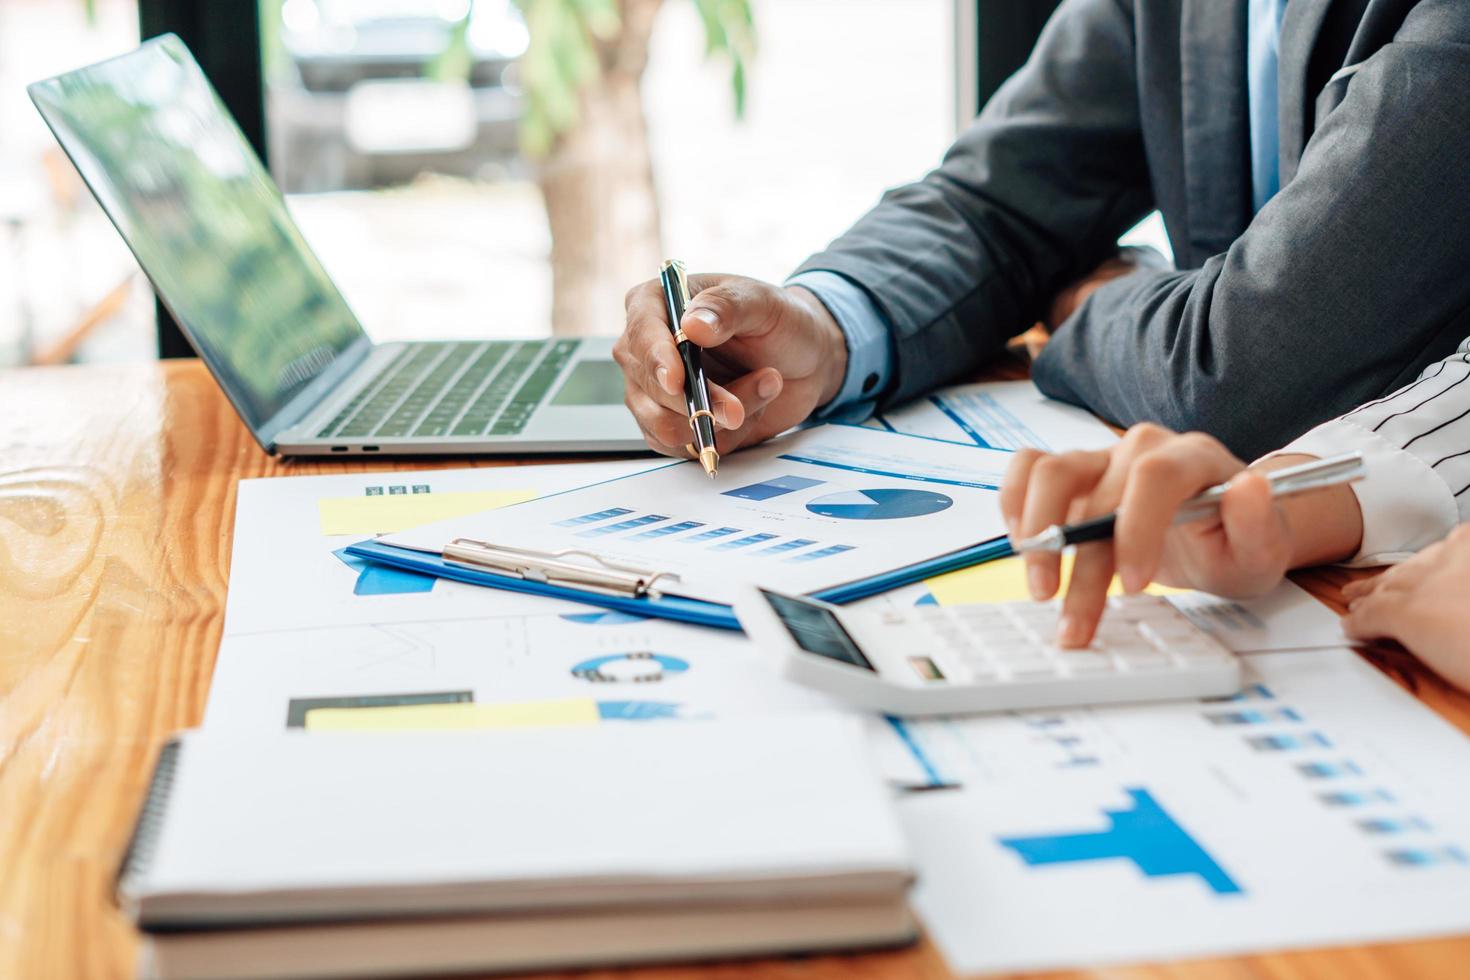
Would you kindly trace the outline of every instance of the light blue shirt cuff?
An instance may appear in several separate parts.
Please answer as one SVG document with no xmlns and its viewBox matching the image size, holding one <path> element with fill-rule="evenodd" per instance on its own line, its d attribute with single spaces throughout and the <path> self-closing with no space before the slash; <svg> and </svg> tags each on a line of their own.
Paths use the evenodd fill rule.
<svg viewBox="0 0 1470 980">
<path fill-rule="evenodd" d="M 841 387 L 833 399 L 814 413 L 813 419 L 823 421 L 862 422 L 873 413 L 878 398 L 887 390 L 895 360 L 892 337 L 887 319 L 864 289 L 840 274 L 823 270 L 811 270 L 792 277 L 785 285 L 803 287 L 816 295 L 836 321 L 844 335 L 848 352 L 846 373 Z"/>
</svg>

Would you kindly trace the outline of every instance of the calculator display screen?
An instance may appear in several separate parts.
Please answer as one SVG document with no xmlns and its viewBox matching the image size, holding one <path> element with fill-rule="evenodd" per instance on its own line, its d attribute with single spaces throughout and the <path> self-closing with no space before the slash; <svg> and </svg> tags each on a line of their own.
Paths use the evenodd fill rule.
<svg viewBox="0 0 1470 980">
<path fill-rule="evenodd" d="M 871 671 L 876 670 L 856 645 L 837 619 L 829 610 L 820 605 L 775 594 L 762 590 L 762 594 L 797 644 L 805 651 Z"/>
</svg>

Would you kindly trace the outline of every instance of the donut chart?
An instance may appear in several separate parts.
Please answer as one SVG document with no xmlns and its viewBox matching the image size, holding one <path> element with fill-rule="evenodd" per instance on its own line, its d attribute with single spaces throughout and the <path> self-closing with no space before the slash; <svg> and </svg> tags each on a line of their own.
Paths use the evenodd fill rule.
<svg viewBox="0 0 1470 980">
<path fill-rule="evenodd" d="M 656 683 L 670 676 L 675 676 L 689 670 L 689 662 L 677 657 L 644 651 L 636 651 L 600 656 L 585 660 L 572 667 L 571 672 L 574 677 L 594 683 Z"/>
</svg>

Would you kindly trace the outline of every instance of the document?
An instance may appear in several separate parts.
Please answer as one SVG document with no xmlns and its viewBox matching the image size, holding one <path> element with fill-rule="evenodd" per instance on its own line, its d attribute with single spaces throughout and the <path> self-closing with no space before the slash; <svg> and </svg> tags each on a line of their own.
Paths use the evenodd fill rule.
<svg viewBox="0 0 1470 980">
<path fill-rule="evenodd" d="M 340 522 L 403 516 L 390 501 L 446 494 L 458 508 L 469 493 L 482 503 L 568 489 L 668 464 L 646 461 L 265 479 L 241 481 L 226 621 L 205 717 L 205 726 L 273 732 L 287 728 L 353 730 L 514 727 L 595 721 L 608 724 L 841 709 L 832 699 L 783 679 L 771 661 L 741 636 L 547 598 L 480 588 L 369 565 L 340 553 L 362 534 L 323 534 L 344 529 Z M 342 500 L 374 502 L 342 508 Z"/>
<path fill-rule="evenodd" d="M 1452 775 L 1470 770 L 1470 741 L 1349 650 L 1247 656 L 1248 687 L 1236 698 L 892 724 L 885 761 L 890 767 L 905 752 L 918 769 L 963 789 L 909 795 L 898 803 L 921 869 L 915 903 L 928 931 L 958 974 L 1040 970 L 1334 943 L 1380 941 L 1470 931 L 1470 784 Z M 897 778 L 913 778 L 914 770 L 889 770 Z"/>
<path fill-rule="evenodd" d="M 841 710 L 836 700 L 782 678 L 777 664 L 741 635 L 522 596 L 535 609 L 567 609 L 555 614 L 387 622 L 225 636 L 220 646 L 204 722 L 205 727 L 269 732 L 292 728 L 477 728 L 499 720 L 531 723 L 553 711 L 582 711 L 573 701 L 589 702 L 601 723 L 621 723 Z M 476 717 L 478 706 L 495 706 L 489 717 Z M 435 717 L 434 706 L 454 709 Z"/>
<path fill-rule="evenodd" d="M 1196 625 L 1220 639 L 1227 647 L 1238 653 L 1289 651 L 1338 647 L 1344 643 L 1340 616 L 1290 580 L 1285 580 L 1265 596 L 1251 599 L 1233 600 L 1198 592 L 1182 592 L 1170 596 L 1170 601 Z"/>
<path fill-rule="evenodd" d="M 547 612 L 584 609 L 580 605 L 468 586 L 394 569 L 372 566 L 342 553 L 343 548 L 377 532 L 402 530 L 417 523 L 473 513 L 660 465 L 655 460 L 630 461 L 255 479 L 240 481 L 224 630 L 226 635 L 345 625 L 522 614 L 527 608 Z"/>
<path fill-rule="evenodd" d="M 678 576 L 658 583 L 664 592 L 728 604 L 749 583 L 803 593 L 860 580 L 918 563 L 1004 534 L 997 493 L 1009 453 L 850 426 L 828 425 L 793 434 L 729 457 L 713 482 L 693 463 L 677 463 L 463 519 L 436 523 L 383 538 L 389 544 L 435 552 L 457 537 L 540 552 L 585 551 L 625 566 Z"/>
<path fill-rule="evenodd" d="M 891 431 L 1006 450 L 1033 448 L 1049 452 L 1107 448 L 1118 440 L 1112 430 L 1087 411 L 1046 397 L 1029 381 L 1003 381 L 948 387 L 869 421 L 866 425 Z"/>
</svg>

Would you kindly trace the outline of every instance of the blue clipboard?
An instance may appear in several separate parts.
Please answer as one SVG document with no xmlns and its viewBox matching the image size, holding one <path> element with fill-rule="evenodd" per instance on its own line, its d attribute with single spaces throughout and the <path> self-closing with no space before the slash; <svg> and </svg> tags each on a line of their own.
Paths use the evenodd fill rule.
<svg viewBox="0 0 1470 980">
<path fill-rule="evenodd" d="M 730 605 L 674 596 L 656 598 L 624 596 L 539 582 L 481 570 L 445 560 L 441 555 L 366 540 L 347 547 L 345 553 L 371 562 L 479 586 L 558 598 L 639 615 L 737 631 L 741 628 Z M 812 597 L 835 604 L 845 604 L 952 571 L 1011 556 L 1013 552 L 1009 539 L 1003 536 L 945 555 L 865 579 L 810 593 Z"/>
</svg>

